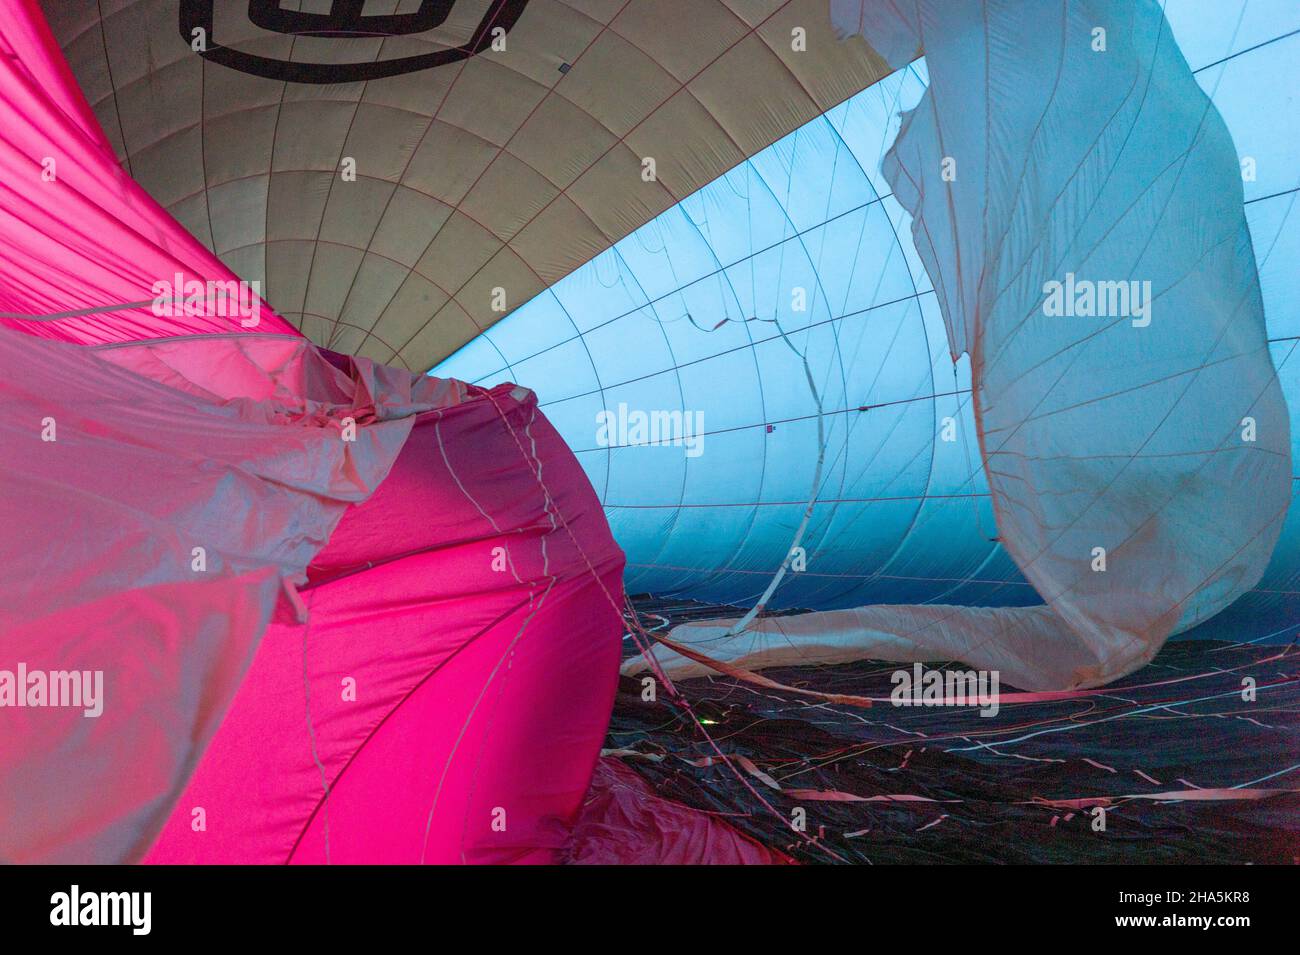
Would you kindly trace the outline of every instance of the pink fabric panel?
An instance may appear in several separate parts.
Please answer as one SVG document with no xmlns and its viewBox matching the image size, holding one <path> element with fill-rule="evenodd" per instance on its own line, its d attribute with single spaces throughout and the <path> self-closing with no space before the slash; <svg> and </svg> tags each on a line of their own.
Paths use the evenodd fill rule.
<svg viewBox="0 0 1300 955">
<path fill-rule="evenodd" d="M 594 493 L 574 457 L 538 410 L 532 393 L 506 385 L 449 409 L 422 414 L 388 479 L 369 500 L 352 508 L 309 570 L 309 624 L 272 626 L 227 716 L 146 862 L 362 863 L 543 862 L 555 860 L 588 786 L 612 706 L 620 648 L 623 556 L 613 541 Z M 206 813 L 206 831 L 192 826 L 196 806 Z M 346 678 L 355 679 L 355 700 L 344 698 Z M 496 809 L 504 810 L 504 831 L 492 827 Z"/>
<path fill-rule="evenodd" d="M 289 580 L 305 582 L 305 570 L 349 504 L 365 499 L 383 480 L 411 429 L 414 412 L 453 404 L 465 394 L 461 385 L 379 368 L 359 358 L 336 369 L 304 339 L 214 335 L 170 343 L 95 350 L 0 330 L 0 443 L 7 451 L 0 459 L 0 567 L 0 669 L 103 671 L 103 713 L 89 718 L 78 708 L 4 706 L 0 736 L 0 860 L 15 862 L 116 862 L 137 859 L 151 841 L 231 698 Z M 175 389 L 132 371 L 165 369 L 173 377 L 186 367 L 235 369 L 221 394 L 214 376 Z M 343 440 L 345 420 L 356 422 L 356 440 Z"/>
<path fill-rule="evenodd" d="M 107 149 L 111 148 L 92 109 L 86 101 L 74 76 L 46 21 L 38 0 L 0 0 L 0 10 L 3 14 L 3 22 L 0 26 L 0 41 L 22 61 L 22 66 L 36 81 L 49 101 L 66 116 L 70 124 Z"/>
<path fill-rule="evenodd" d="M 241 330 L 238 319 L 213 315 L 161 317 L 151 308 L 155 281 L 173 282 L 179 272 L 185 281 L 223 281 L 235 279 L 231 271 L 166 213 L 123 171 L 97 124 L 33 0 L 0 0 L 0 273 L 0 324 L 38 336 L 85 344 L 128 341 L 177 335 Z M 50 316 L 70 311 L 149 301 L 150 305 L 50 321 L 28 321 L 16 316 Z M 263 306 L 257 327 L 245 331 L 298 334 L 290 324 Z M 53 160 L 53 178 L 48 177 L 46 160 Z"/>
<path fill-rule="evenodd" d="M 504 388 L 468 401 L 465 386 L 320 352 L 264 306 L 255 330 L 212 313 L 162 318 L 153 307 L 157 282 L 230 282 L 234 275 L 165 213 L 120 169 L 31 0 L 0 0 L 0 390 L 4 496 L 0 494 L 0 644 L 7 666 L 103 671 L 105 709 L 95 718 L 70 708 L 5 708 L 0 743 L 0 862 L 117 862 L 138 860 L 189 785 L 151 858 L 282 861 L 325 858 L 327 821 L 339 861 L 543 860 L 552 857 L 585 791 L 611 706 L 619 648 L 622 561 L 585 474 L 526 393 Z M 205 841 L 191 841 L 190 808 L 199 803 L 210 815 Z M 314 607 L 307 625 L 295 589 L 319 553 L 306 596 Z M 343 675 L 357 678 L 357 703 L 344 706 L 338 688 Z M 419 427 L 394 480 L 384 481 L 419 416 Z M 482 815 L 499 805 L 507 811 L 504 833 Z M 383 494 L 351 511 L 322 555 L 340 517 L 380 487 Z M 323 777 L 338 797 L 317 814 Z M 304 682 L 312 688 L 313 724 L 308 725 Z M 496 546 L 510 559 L 494 571 Z"/>
<path fill-rule="evenodd" d="M 793 864 L 792 859 L 745 836 L 722 818 L 658 796 L 637 774 L 615 758 L 601 758 L 595 772 L 590 792 L 576 824 L 566 854 L 567 863 L 582 865 L 760 865 Z"/>
</svg>

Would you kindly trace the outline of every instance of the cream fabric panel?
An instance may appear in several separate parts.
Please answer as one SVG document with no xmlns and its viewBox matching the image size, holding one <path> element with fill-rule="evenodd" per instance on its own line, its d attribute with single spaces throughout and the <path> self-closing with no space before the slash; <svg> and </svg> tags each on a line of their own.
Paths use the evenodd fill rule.
<svg viewBox="0 0 1300 955">
<path fill-rule="evenodd" d="M 424 371 L 553 282 L 726 170 L 884 75 L 886 67 L 862 40 L 836 41 L 823 0 L 459 0 L 436 28 L 402 36 L 309 36 L 266 30 L 248 19 L 248 0 L 44 0 L 47 17 L 103 127 L 131 174 L 189 229 L 245 278 L 259 280 L 269 301 L 319 343 Z M 211 44 L 279 63 L 375 64 L 471 44 L 480 26 L 512 7 L 518 17 L 505 34 L 506 48 L 396 75 L 339 82 L 295 82 L 248 72 L 195 54 L 181 38 L 178 7 L 213 8 Z M 362 15 L 418 14 L 431 5 L 412 0 L 370 0 Z M 278 10 L 323 15 L 333 8 L 327 0 L 281 0 Z M 806 51 L 791 49 L 794 29 L 806 30 Z M 655 159 L 655 181 L 642 177 L 644 158 Z M 355 181 L 342 174 L 349 160 L 355 163 Z"/>
</svg>

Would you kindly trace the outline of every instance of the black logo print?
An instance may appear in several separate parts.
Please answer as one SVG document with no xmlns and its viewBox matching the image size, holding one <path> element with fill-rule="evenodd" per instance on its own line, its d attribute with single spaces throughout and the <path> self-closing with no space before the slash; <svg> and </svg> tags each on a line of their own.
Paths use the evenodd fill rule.
<svg viewBox="0 0 1300 955">
<path fill-rule="evenodd" d="M 194 41 L 196 30 L 201 30 L 205 48 L 198 52 L 207 59 L 245 73 L 283 81 L 318 84 L 343 83 L 382 78 L 423 70 L 467 59 L 490 47 L 494 30 L 510 31 L 526 7 L 529 0 L 493 0 L 467 43 L 460 47 L 440 49 L 429 53 L 369 62 L 337 63 L 292 62 L 257 55 L 221 45 L 220 38 L 214 36 L 215 0 L 180 0 L 179 33 L 188 46 Z M 432 30 L 443 24 L 458 0 L 423 0 L 415 13 L 383 15 L 363 15 L 364 0 L 333 0 L 329 13 L 311 13 L 283 9 L 278 0 L 248 0 L 248 20 L 263 30 L 287 35 L 334 38 L 365 38 L 412 35 Z"/>
</svg>

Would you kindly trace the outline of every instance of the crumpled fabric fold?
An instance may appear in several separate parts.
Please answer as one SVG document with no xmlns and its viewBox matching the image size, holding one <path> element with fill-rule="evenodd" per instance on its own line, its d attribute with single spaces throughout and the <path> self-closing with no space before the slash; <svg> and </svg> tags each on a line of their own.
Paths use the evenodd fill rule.
<svg viewBox="0 0 1300 955">
<path fill-rule="evenodd" d="M 276 613 L 294 620 L 302 610 L 287 599 L 349 505 L 365 500 L 384 479 L 409 435 L 416 412 L 454 405 L 464 397 L 464 385 L 378 368 L 359 358 L 335 368 L 305 339 L 246 336 L 202 336 L 99 351 L 0 329 L 0 429 L 6 453 L 0 467 L 6 492 L 0 499 L 0 564 L 5 571 L 0 611 L 0 669 L 47 673 L 102 671 L 102 715 L 87 718 L 79 708 L 5 706 L 0 712 L 0 858 L 13 862 L 121 862 L 139 858 L 161 824 L 236 690 L 260 637 Z"/>
</svg>

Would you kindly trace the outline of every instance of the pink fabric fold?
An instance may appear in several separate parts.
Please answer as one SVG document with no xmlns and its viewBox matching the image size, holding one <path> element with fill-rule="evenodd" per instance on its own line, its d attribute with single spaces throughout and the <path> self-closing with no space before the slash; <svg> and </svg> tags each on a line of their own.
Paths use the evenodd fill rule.
<svg viewBox="0 0 1300 955">
<path fill-rule="evenodd" d="M 271 626 L 235 701 L 146 861 L 153 863 L 531 863 L 556 861 L 588 787 L 612 706 L 620 648 L 623 560 L 581 467 L 525 389 L 505 385 L 420 416 L 391 473 L 373 496 L 350 509 L 308 571 L 307 622 Z"/>
<path fill-rule="evenodd" d="M 787 855 L 758 843 L 729 824 L 724 816 L 713 815 L 657 795 L 645 781 L 616 758 L 602 757 L 596 768 L 591 790 L 576 824 L 566 857 L 568 864 L 585 865 L 775 865 L 794 864 Z"/>
<path fill-rule="evenodd" d="M 6 491 L 0 501 L 0 566 L 6 567 L 0 611 L 0 670 L 52 673 L 102 671 L 103 714 L 87 718 L 79 708 L 3 706 L 0 710 L 0 857 L 9 861 L 113 862 L 137 858 L 149 843 L 238 685 L 254 649 L 283 595 L 299 582 L 349 504 L 363 500 L 382 482 L 410 432 L 413 410 L 453 405 L 464 397 L 463 385 L 378 370 L 358 358 L 351 375 L 330 364 L 304 339 L 213 336 L 101 352 L 0 330 L 0 429 L 7 452 L 0 466 Z M 197 376 L 182 389 L 133 371 L 166 369 L 173 385 L 185 368 L 241 370 L 240 374 Z M 286 603 L 282 615 L 292 619 L 299 611 Z"/>
</svg>

